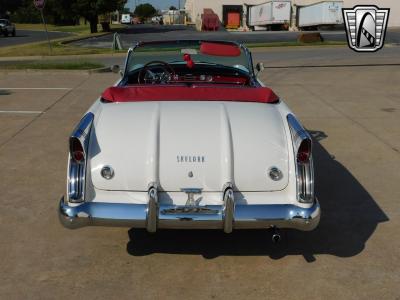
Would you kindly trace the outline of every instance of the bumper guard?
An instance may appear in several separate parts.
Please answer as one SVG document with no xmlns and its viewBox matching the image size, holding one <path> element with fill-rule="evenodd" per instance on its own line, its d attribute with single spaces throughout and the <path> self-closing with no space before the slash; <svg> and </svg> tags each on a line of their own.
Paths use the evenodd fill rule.
<svg viewBox="0 0 400 300">
<path fill-rule="evenodd" d="M 306 231 L 312 230 L 318 225 L 321 213 L 319 204 L 316 199 L 312 206 L 307 208 L 289 204 L 253 205 L 235 205 L 232 195 L 225 194 L 225 205 L 189 206 L 158 205 L 156 198 L 150 197 L 149 204 L 129 204 L 85 202 L 77 206 L 72 206 L 62 198 L 59 207 L 59 215 L 61 223 L 66 227 L 72 229 L 88 226 L 119 226 L 139 228 L 145 228 L 150 232 L 155 232 L 158 228 L 169 229 L 221 229 L 228 233 L 235 229 L 257 229 L 274 227 L 279 228 L 291 228 Z"/>
</svg>

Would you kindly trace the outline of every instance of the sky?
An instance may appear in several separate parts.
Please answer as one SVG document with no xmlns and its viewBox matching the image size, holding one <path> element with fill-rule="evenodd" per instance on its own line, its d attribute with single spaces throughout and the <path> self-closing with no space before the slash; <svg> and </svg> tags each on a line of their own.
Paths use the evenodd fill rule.
<svg viewBox="0 0 400 300">
<path fill-rule="evenodd" d="M 132 0 L 128 0 L 127 4 L 126 6 L 130 8 L 132 10 L 134 10 L 135 5 L 135 1 L 138 4 L 150 3 L 151 4 L 158 9 L 167 9 L 172 5 L 178 8 L 179 2 L 180 1 L 181 5 L 181 7 L 182 9 L 185 3 L 185 0 Z"/>
</svg>

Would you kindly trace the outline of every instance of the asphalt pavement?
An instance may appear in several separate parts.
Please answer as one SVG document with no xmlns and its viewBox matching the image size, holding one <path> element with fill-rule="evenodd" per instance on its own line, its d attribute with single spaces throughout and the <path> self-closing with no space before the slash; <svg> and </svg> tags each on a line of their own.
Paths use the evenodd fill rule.
<svg viewBox="0 0 400 300">
<path fill-rule="evenodd" d="M 160 230 L 154 236 L 137 229 L 92 227 L 71 231 L 60 226 L 56 212 L 59 200 L 65 191 L 68 136 L 83 114 L 106 87 L 112 85 L 119 76 L 115 74 L 90 74 L 86 72 L 0 71 L 0 196 L 0 283 L 0 299 L 178 299 L 399 299 L 400 271 L 400 243 L 397 237 L 400 225 L 400 139 L 400 67 L 388 66 L 281 68 L 265 70 L 261 77 L 291 108 L 314 137 L 314 159 L 316 171 L 316 192 L 321 203 L 322 213 L 320 226 L 313 232 L 284 231 L 282 244 L 272 245 L 270 232 L 263 230 L 236 231 L 228 236 L 220 231 L 194 230 L 182 231 Z M 292 65 L 302 65 L 305 53 L 297 60 L 291 60 Z M 355 63 L 364 63 L 361 53 L 351 60 Z M 258 54 L 267 58 L 269 53 Z"/>
<path fill-rule="evenodd" d="M 227 40 L 248 43 L 286 42 L 296 41 L 298 37 L 302 32 L 276 31 L 233 32 L 224 30 L 220 30 L 215 32 L 202 32 L 196 31 L 194 27 L 178 25 L 151 25 L 144 24 L 140 25 L 131 25 L 120 31 L 120 38 L 124 48 L 128 48 L 140 41 L 154 41 L 186 39 L 221 40 Z M 113 35 L 94 37 L 89 39 L 78 41 L 72 44 L 84 47 L 110 48 L 113 40 Z M 327 41 L 346 41 L 346 36 L 344 30 L 337 30 L 335 31 L 321 31 L 322 38 Z M 400 29 L 392 29 L 387 32 L 386 43 L 396 43 L 400 44 Z"/>
<path fill-rule="evenodd" d="M 7 38 L 0 34 L 0 47 L 12 46 L 17 45 L 25 44 L 35 42 L 46 41 L 47 37 L 46 36 L 46 31 L 20 30 L 16 30 L 16 36 L 13 38 L 10 34 Z M 66 37 L 72 35 L 70 33 L 60 32 L 56 32 L 52 31 L 48 33 L 50 39 L 56 39 Z"/>
</svg>

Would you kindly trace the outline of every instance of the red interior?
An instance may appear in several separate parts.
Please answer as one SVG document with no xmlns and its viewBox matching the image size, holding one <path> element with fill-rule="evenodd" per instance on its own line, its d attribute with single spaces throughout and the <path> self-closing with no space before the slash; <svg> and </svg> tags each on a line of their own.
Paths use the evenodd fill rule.
<svg viewBox="0 0 400 300">
<path fill-rule="evenodd" d="M 202 42 L 200 48 L 200 52 L 201 54 L 217 56 L 231 56 L 233 57 L 240 56 L 241 52 L 240 48 L 236 45 L 228 44 L 217 43 L 207 42 Z"/>
<path fill-rule="evenodd" d="M 185 86 L 155 86 L 137 86 L 115 87 L 111 87 L 105 90 L 102 95 L 103 101 L 110 102 L 132 102 L 155 101 L 224 101 L 247 102 L 272 103 L 276 102 L 279 98 L 271 89 L 264 87 L 255 88 L 251 87 L 223 87 Z"/>
</svg>

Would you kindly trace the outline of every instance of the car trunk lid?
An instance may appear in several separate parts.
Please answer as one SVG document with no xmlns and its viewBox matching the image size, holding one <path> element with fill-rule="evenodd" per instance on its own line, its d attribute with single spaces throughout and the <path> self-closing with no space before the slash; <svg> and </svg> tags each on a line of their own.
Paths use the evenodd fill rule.
<svg viewBox="0 0 400 300">
<path fill-rule="evenodd" d="M 94 185 L 97 189 L 128 191 L 145 191 L 151 183 L 156 182 L 163 191 L 179 191 L 190 188 L 200 189 L 204 191 L 220 191 L 227 182 L 233 182 L 237 189 L 243 191 L 274 191 L 284 189 L 288 182 L 288 150 L 282 118 L 274 105 L 261 103 L 182 101 L 181 102 L 143 102 L 102 105 L 102 112 L 91 135 L 90 160 L 91 177 Z M 115 173 L 114 178 L 107 180 L 101 177 L 101 168 L 106 165 L 111 166 Z M 278 181 L 272 180 L 268 174 L 272 166 L 281 170 L 283 177 Z"/>
</svg>

